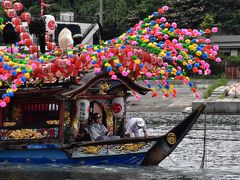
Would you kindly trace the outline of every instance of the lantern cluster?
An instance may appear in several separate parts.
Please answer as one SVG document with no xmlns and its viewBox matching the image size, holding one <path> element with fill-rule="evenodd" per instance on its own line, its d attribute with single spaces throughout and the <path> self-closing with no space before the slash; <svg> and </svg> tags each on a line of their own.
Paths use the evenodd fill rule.
<svg viewBox="0 0 240 180">
<path fill-rule="evenodd" d="M 30 16 L 26 15 L 17 20 L 15 15 L 12 19 L 12 22 L 15 26 L 16 30 L 20 33 L 21 43 L 29 48 L 29 53 L 23 54 L 19 53 L 17 46 L 15 53 L 11 55 L 7 48 L 0 51 L 0 86 L 9 86 L 7 89 L 0 102 L 0 106 L 3 107 L 8 103 L 16 90 L 21 86 L 27 83 L 37 83 L 46 81 L 51 82 L 52 79 L 72 77 L 76 77 L 79 71 L 91 72 L 93 71 L 97 74 L 106 71 L 113 80 L 117 80 L 120 73 L 123 76 L 128 76 L 135 80 L 139 79 L 143 79 L 146 85 L 152 92 L 153 97 L 158 96 L 157 89 L 153 88 L 152 83 L 156 84 L 165 97 L 171 96 L 176 97 L 176 91 L 170 79 L 177 80 L 181 80 L 183 84 L 187 84 L 198 99 L 199 96 L 190 79 L 187 75 L 188 72 L 207 75 L 211 73 L 210 65 L 208 61 L 220 62 L 222 60 L 216 55 L 219 47 L 211 43 L 210 34 L 217 32 L 217 28 L 202 30 L 178 28 L 177 23 L 170 23 L 161 15 L 169 9 L 166 5 L 137 24 L 119 37 L 92 46 L 88 45 L 79 45 L 63 54 L 62 50 L 49 40 L 49 36 L 55 29 L 55 19 L 49 16 L 46 24 L 48 32 L 45 37 L 50 41 L 47 44 L 48 52 L 37 57 L 38 48 L 33 43 L 29 35 L 21 25 L 21 21 L 28 21 Z M 11 1 L 4 1 L 3 5 L 6 10 L 14 9 L 14 3 Z M 139 95 L 135 93 L 136 99 L 139 99 Z"/>
</svg>

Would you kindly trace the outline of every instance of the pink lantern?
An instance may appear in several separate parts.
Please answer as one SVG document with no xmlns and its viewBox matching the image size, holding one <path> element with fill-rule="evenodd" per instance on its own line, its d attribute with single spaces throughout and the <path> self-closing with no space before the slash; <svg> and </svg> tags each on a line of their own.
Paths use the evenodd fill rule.
<svg viewBox="0 0 240 180">
<path fill-rule="evenodd" d="M 16 15 L 16 10 L 14 9 L 8 9 L 7 12 L 7 16 L 10 18 L 16 17 L 17 13 Z"/>
<path fill-rule="evenodd" d="M 23 12 L 21 15 L 21 19 L 24 21 L 28 21 L 31 20 L 31 15 L 27 12 Z"/>
<path fill-rule="evenodd" d="M 21 19 L 19 18 L 12 18 L 12 23 L 15 27 L 16 26 L 21 24 Z"/>
<path fill-rule="evenodd" d="M 24 8 L 23 7 L 22 3 L 17 2 L 15 3 L 14 3 L 13 7 L 16 11 L 20 11 Z"/>
<path fill-rule="evenodd" d="M 5 0 L 2 2 L 2 6 L 6 9 L 11 9 L 12 7 L 12 1 Z"/>
<path fill-rule="evenodd" d="M 0 101 L 0 107 L 6 107 L 6 102 L 4 101 Z"/>
</svg>

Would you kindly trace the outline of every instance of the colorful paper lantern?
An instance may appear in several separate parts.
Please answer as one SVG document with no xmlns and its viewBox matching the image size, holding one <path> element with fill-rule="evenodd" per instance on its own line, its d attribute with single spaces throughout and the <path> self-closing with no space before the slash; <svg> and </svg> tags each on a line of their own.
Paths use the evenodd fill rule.
<svg viewBox="0 0 240 180">
<path fill-rule="evenodd" d="M 47 43 L 47 49 L 50 51 L 55 49 L 56 48 L 56 44 L 54 42 L 51 42 Z"/>
<path fill-rule="evenodd" d="M 121 118 L 123 117 L 124 109 L 124 98 L 122 97 L 117 97 L 113 99 L 112 102 L 112 106 L 113 116 L 117 118 Z"/>
<path fill-rule="evenodd" d="M 22 19 L 16 17 L 12 18 L 11 23 L 12 21 L 12 23 L 15 27 L 19 25 L 21 25 L 21 20 Z"/>
<path fill-rule="evenodd" d="M 37 45 L 31 45 L 30 44 L 29 49 L 32 54 L 38 51 L 38 49 Z"/>
<path fill-rule="evenodd" d="M 89 116 L 90 104 L 90 102 L 88 100 L 84 99 L 80 99 L 76 101 L 77 110 L 76 117 L 79 120 L 87 120 Z"/>
<path fill-rule="evenodd" d="M 12 1 L 5 0 L 2 2 L 2 6 L 6 9 L 11 9 L 12 7 Z"/>
<path fill-rule="evenodd" d="M 27 12 L 23 12 L 21 15 L 22 22 L 23 21 L 30 21 L 31 19 L 31 15 Z"/>
<path fill-rule="evenodd" d="M 8 9 L 7 11 L 7 15 L 9 18 L 13 18 L 16 17 L 17 13 L 16 15 L 16 10 L 14 9 Z"/>
<path fill-rule="evenodd" d="M 13 8 L 17 11 L 21 11 L 23 8 L 23 4 L 19 2 L 15 2 L 17 3 L 14 3 Z"/>
<path fill-rule="evenodd" d="M 21 33 L 22 32 L 26 32 L 26 28 L 22 25 L 17 25 L 15 28 L 16 32 Z"/>
<path fill-rule="evenodd" d="M 48 35 L 53 35 L 55 31 L 56 27 L 56 24 L 54 16 L 50 15 L 45 15 L 43 16 L 47 19 L 45 19 L 46 26 L 46 30 Z"/>
<path fill-rule="evenodd" d="M 29 38 L 24 40 L 24 44 L 28 47 L 29 47 L 33 44 L 33 40 Z"/>
</svg>

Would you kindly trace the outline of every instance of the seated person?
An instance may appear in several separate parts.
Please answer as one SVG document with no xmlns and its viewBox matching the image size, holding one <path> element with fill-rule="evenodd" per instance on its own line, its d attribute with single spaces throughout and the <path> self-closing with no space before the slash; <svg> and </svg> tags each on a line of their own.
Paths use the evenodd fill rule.
<svg viewBox="0 0 240 180">
<path fill-rule="evenodd" d="M 128 137 L 140 137 L 140 131 L 142 128 L 144 135 L 145 139 L 147 136 L 146 126 L 145 121 L 141 118 L 133 118 L 128 120 L 125 126 L 126 131 L 125 134 Z"/>
<path fill-rule="evenodd" d="M 91 141 L 91 138 L 89 133 L 89 129 L 88 120 L 85 120 L 81 122 L 80 128 L 77 138 L 75 138 L 75 140 L 80 142 L 81 141 Z"/>
<path fill-rule="evenodd" d="M 111 140 L 114 139 L 120 139 L 120 137 L 118 136 L 112 136 L 112 132 L 107 130 L 107 129 L 102 123 L 102 118 L 99 113 L 94 113 L 92 119 L 95 122 L 90 126 L 89 131 L 90 135 L 92 140 L 95 141 Z"/>
</svg>

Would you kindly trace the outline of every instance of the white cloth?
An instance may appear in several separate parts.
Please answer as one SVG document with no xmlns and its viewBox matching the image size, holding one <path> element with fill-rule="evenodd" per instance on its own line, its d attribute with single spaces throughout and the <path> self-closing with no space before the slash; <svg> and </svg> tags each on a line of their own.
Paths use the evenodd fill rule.
<svg viewBox="0 0 240 180">
<path fill-rule="evenodd" d="M 126 131 L 125 133 L 130 135 L 130 137 L 140 137 L 141 135 L 140 130 L 143 129 L 141 130 L 146 130 L 146 125 L 145 123 L 143 127 L 139 127 L 137 124 L 137 120 L 140 118 L 131 118 L 133 119 L 129 119 L 126 124 L 125 127 Z"/>
<path fill-rule="evenodd" d="M 98 137 L 103 136 L 105 136 L 108 131 L 104 125 L 103 124 L 99 124 L 95 123 L 91 125 L 89 129 L 89 132 L 92 140 L 95 141 Z"/>
</svg>

